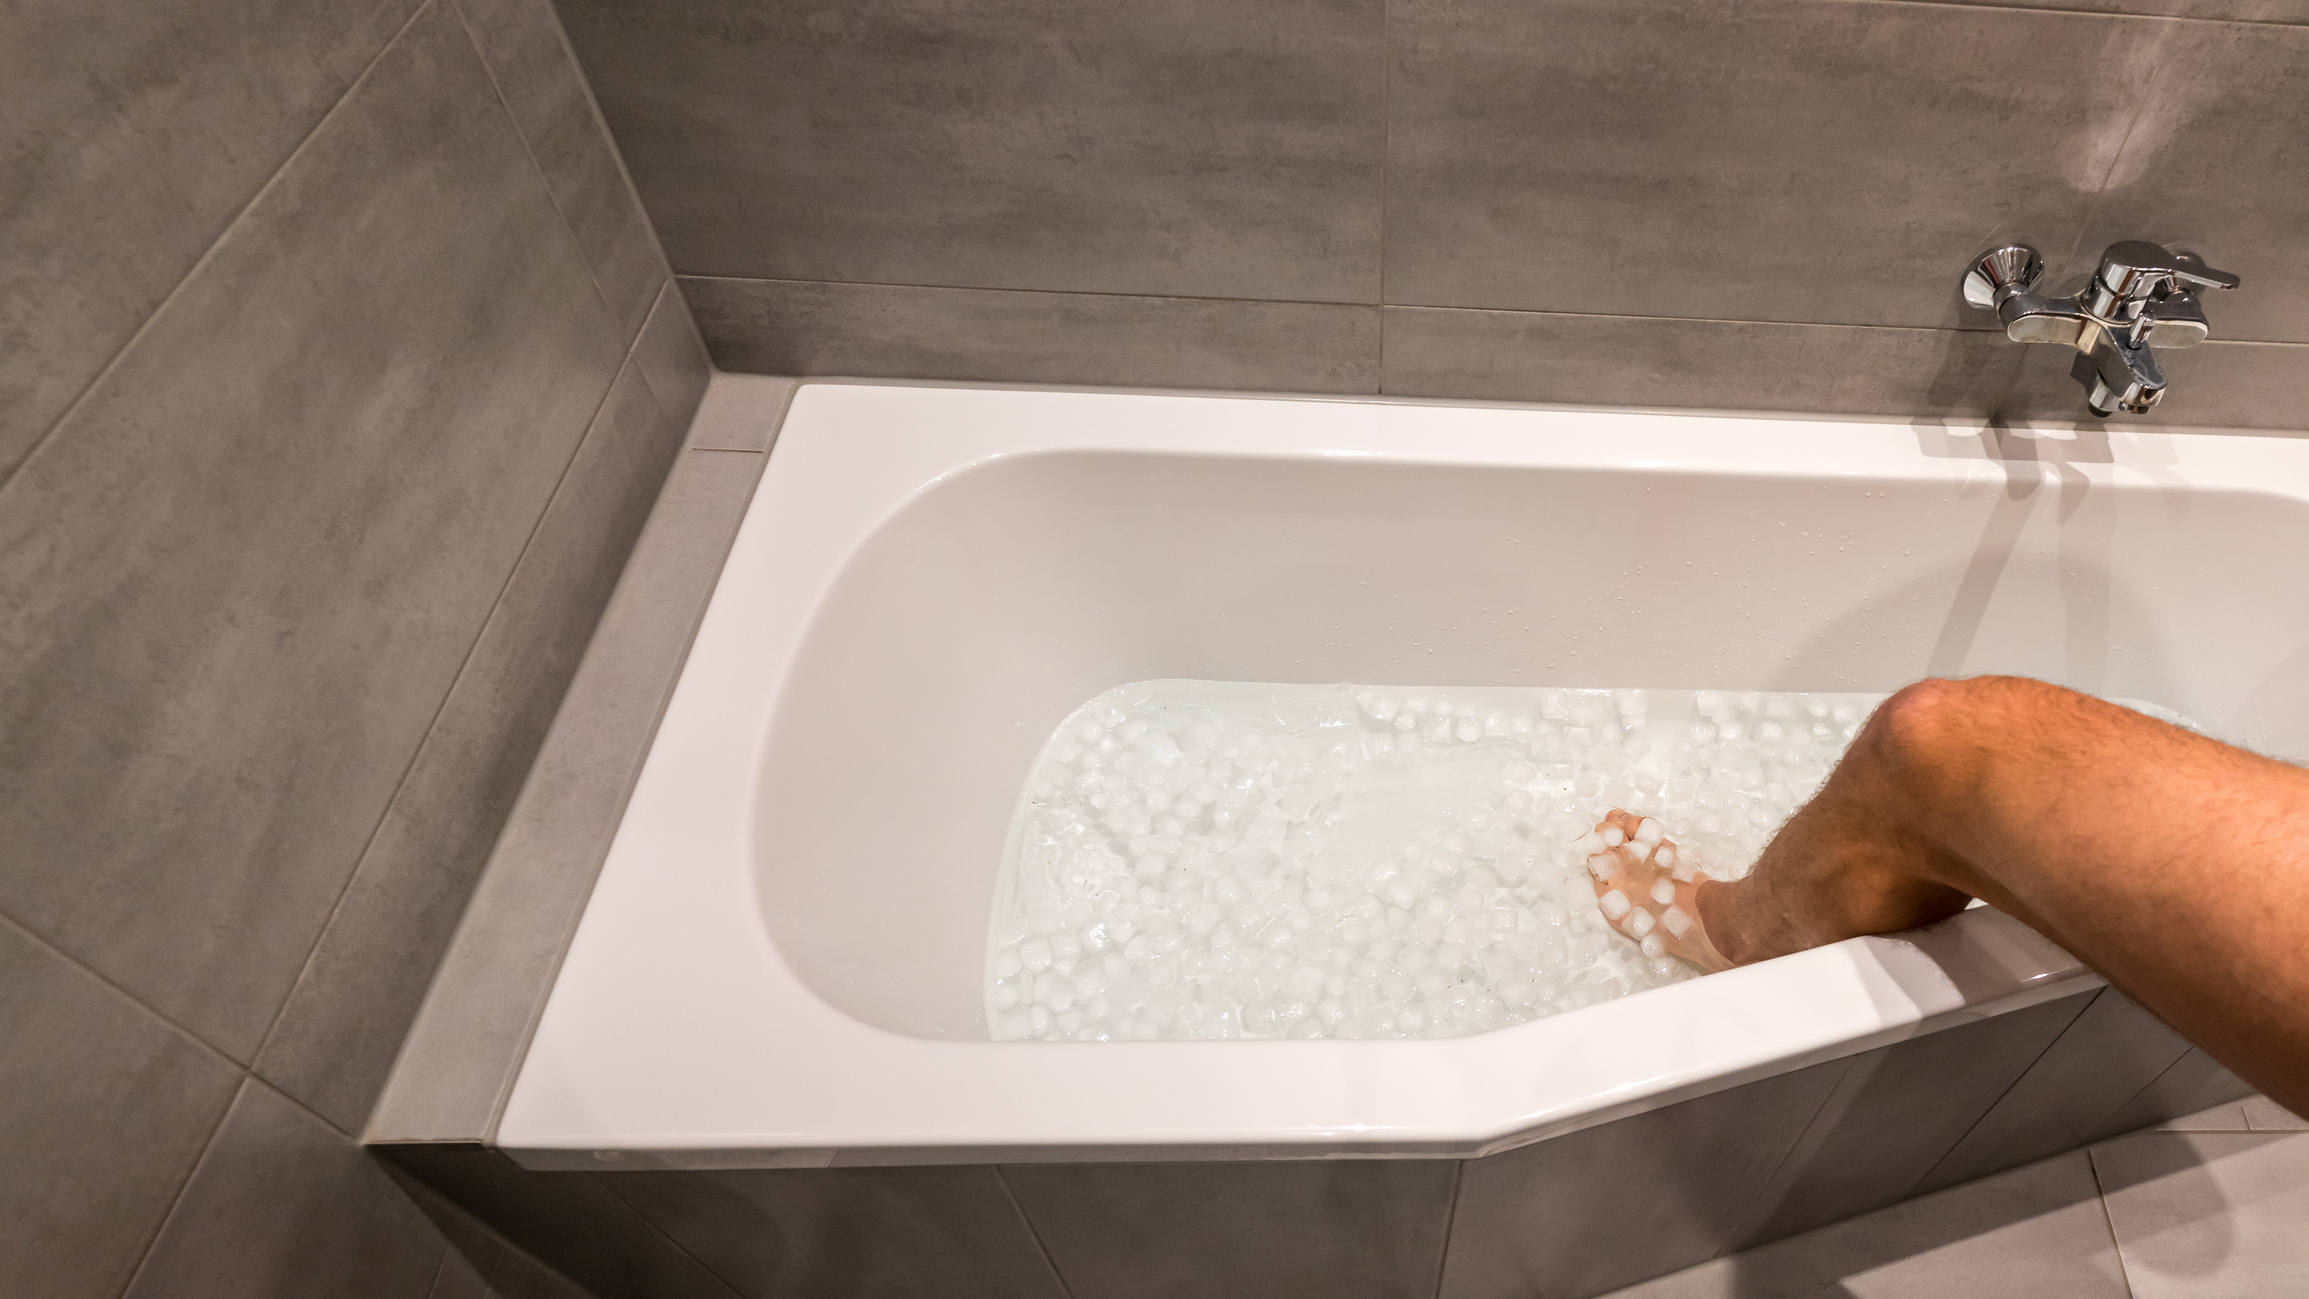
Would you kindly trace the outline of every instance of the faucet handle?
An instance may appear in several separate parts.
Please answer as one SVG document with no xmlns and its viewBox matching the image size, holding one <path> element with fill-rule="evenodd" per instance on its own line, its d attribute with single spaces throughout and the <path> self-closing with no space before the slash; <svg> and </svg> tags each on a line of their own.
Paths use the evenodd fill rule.
<svg viewBox="0 0 2309 1299">
<path fill-rule="evenodd" d="M 2043 272 L 2043 262 L 2036 250 L 2028 246 L 2015 244 L 1997 247 L 1978 256 L 1967 270 L 1962 282 L 1963 296 L 1968 303 L 1984 310 L 1999 307 L 2008 287 L 2015 293 L 2031 291 Z"/>
<path fill-rule="evenodd" d="M 2237 276 L 2209 268 L 2195 254 L 2171 252 L 2159 245 L 2138 239 L 2111 243 L 2103 253 L 2094 279 L 2101 292 L 2093 306 L 2106 314 L 2118 303 L 2137 303 L 2188 287 L 2231 289 L 2241 283 Z"/>
</svg>

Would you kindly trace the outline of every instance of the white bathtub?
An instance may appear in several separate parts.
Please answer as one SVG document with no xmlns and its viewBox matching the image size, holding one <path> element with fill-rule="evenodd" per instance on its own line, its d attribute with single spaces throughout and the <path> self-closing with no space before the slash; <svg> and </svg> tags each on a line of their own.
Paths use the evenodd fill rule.
<svg viewBox="0 0 2309 1299">
<path fill-rule="evenodd" d="M 1399 403 L 810 383 L 795 398 L 500 1121 L 495 1140 L 527 1166 L 795 1167 L 842 1163 L 1486 1153 L 2095 986 L 2075 960 L 1999 914 L 1978 909 L 1924 934 L 1854 941 L 1471 1038 L 1431 1041 L 996 1044 L 983 1023 L 981 973 L 991 891 L 1023 772 L 1054 724 L 1107 687 L 1148 678 L 1882 691 L 1927 674 L 2015 672 L 2180 709 L 2222 736 L 2284 755 L 2309 754 L 2309 445 L 2282 439 L 2135 432 L 2121 425 L 2041 436 L 1911 425 Z"/>
</svg>

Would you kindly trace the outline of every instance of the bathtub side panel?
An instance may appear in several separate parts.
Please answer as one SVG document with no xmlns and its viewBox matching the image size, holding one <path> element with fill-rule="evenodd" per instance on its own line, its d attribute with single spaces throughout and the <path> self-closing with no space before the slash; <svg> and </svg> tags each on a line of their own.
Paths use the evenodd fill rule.
<svg viewBox="0 0 2309 1299">
<path fill-rule="evenodd" d="M 1952 1027 L 1854 1057 L 1838 1085 L 1756 1203 L 1753 1216 L 1727 1247 L 1736 1252 L 1901 1201 L 2050 1047 L 2093 999 L 2089 992 Z"/>
<path fill-rule="evenodd" d="M 1920 1195 L 2079 1147 L 2101 1135 L 2109 1120 L 2191 1050 L 2189 1042 L 2114 987 L 2103 989 L 2061 1036 L 1914 1190 Z"/>
<path fill-rule="evenodd" d="M 1146 1299 L 1194 1293 L 1237 1295 L 1322 1295 L 1334 1299 L 1424 1299 L 1434 1293 L 1459 1164 L 1446 1160 L 1313 1161 L 1005 1166 L 1003 1173 L 1074 1299 Z"/>
<path fill-rule="evenodd" d="M 1750 1216 L 1756 1201 L 1845 1074 L 1850 1060 L 1837 1060 L 1467 1163 L 1455 1210 L 1439 1299 L 1527 1299 L 1531 1295 L 1592 1296 L 1696 1264 L 1723 1251 Z"/>
</svg>

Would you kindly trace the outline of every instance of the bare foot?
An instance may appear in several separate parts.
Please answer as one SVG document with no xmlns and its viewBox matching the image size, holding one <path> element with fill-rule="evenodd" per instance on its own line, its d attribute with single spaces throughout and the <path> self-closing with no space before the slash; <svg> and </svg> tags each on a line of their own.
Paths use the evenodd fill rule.
<svg viewBox="0 0 2309 1299">
<path fill-rule="evenodd" d="M 1698 893 L 1705 881 L 1693 863 L 1683 860 L 1658 821 L 1616 809 L 1577 845 L 1588 855 L 1589 872 L 1600 910 L 1610 925 L 1640 942 L 1648 956 L 1672 955 L 1713 974 L 1734 965 L 1711 940 L 1701 920 Z"/>
</svg>

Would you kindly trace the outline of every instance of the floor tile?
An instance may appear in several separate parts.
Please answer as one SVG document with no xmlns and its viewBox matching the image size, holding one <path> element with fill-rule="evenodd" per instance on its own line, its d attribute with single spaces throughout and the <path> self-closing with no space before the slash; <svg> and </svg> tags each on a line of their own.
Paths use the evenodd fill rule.
<svg viewBox="0 0 2309 1299">
<path fill-rule="evenodd" d="M 225 1052 L 246 1061 L 274 1018 L 617 369 L 623 352 L 587 273 L 455 16 L 437 5 L 416 18 L 74 413 L 0 491 L 0 583 L 12 602 L 0 636 L 0 840 L 0 908 Z"/>
<path fill-rule="evenodd" d="M 2205 1299 L 2300 1294 L 2309 1283 L 2309 1147 L 2309 1134 L 2150 1133 L 2121 1138 L 2093 1148 L 2092 1154 L 2135 1299 Z"/>
<path fill-rule="evenodd" d="M 2251 1130 L 2276 1132 L 2309 1131 L 2309 1121 L 2292 1113 L 2265 1096 L 2253 1096 L 2242 1102 L 2244 1117 Z"/>
<path fill-rule="evenodd" d="M 563 4 L 562 13 L 676 270 L 685 275 L 1376 303 L 1383 146 L 1385 7 L 1381 0 L 1142 0 L 1124 5 L 1034 1 L 958 5 L 946 0 L 793 0 L 692 11 L 633 4 Z"/>
<path fill-rule="evenodd" d="M 238 1299 L 294 1295 L 304 1299 L 427 1299 L 448 1246 L 443 1235 L 377 1161 L 348 1138 L 261 1082 L 247 1081 L 125 1299 Z"/>
<path fill-rule="evenodd" d="M 230 1103 L 241 1076 L 235 1066 L 0 918 L 0 1295 L 69 1299 L 113 1299 L 126 1283 Z"/>
<path fill-rule="evenodd" d="M 2001 1299 L 2128 1299 L 2125 1281 L 2086 1153 L 2078 1151 L 1894 1206 L 1617 1292 L 1610 1299 Z"/>
</svg>

